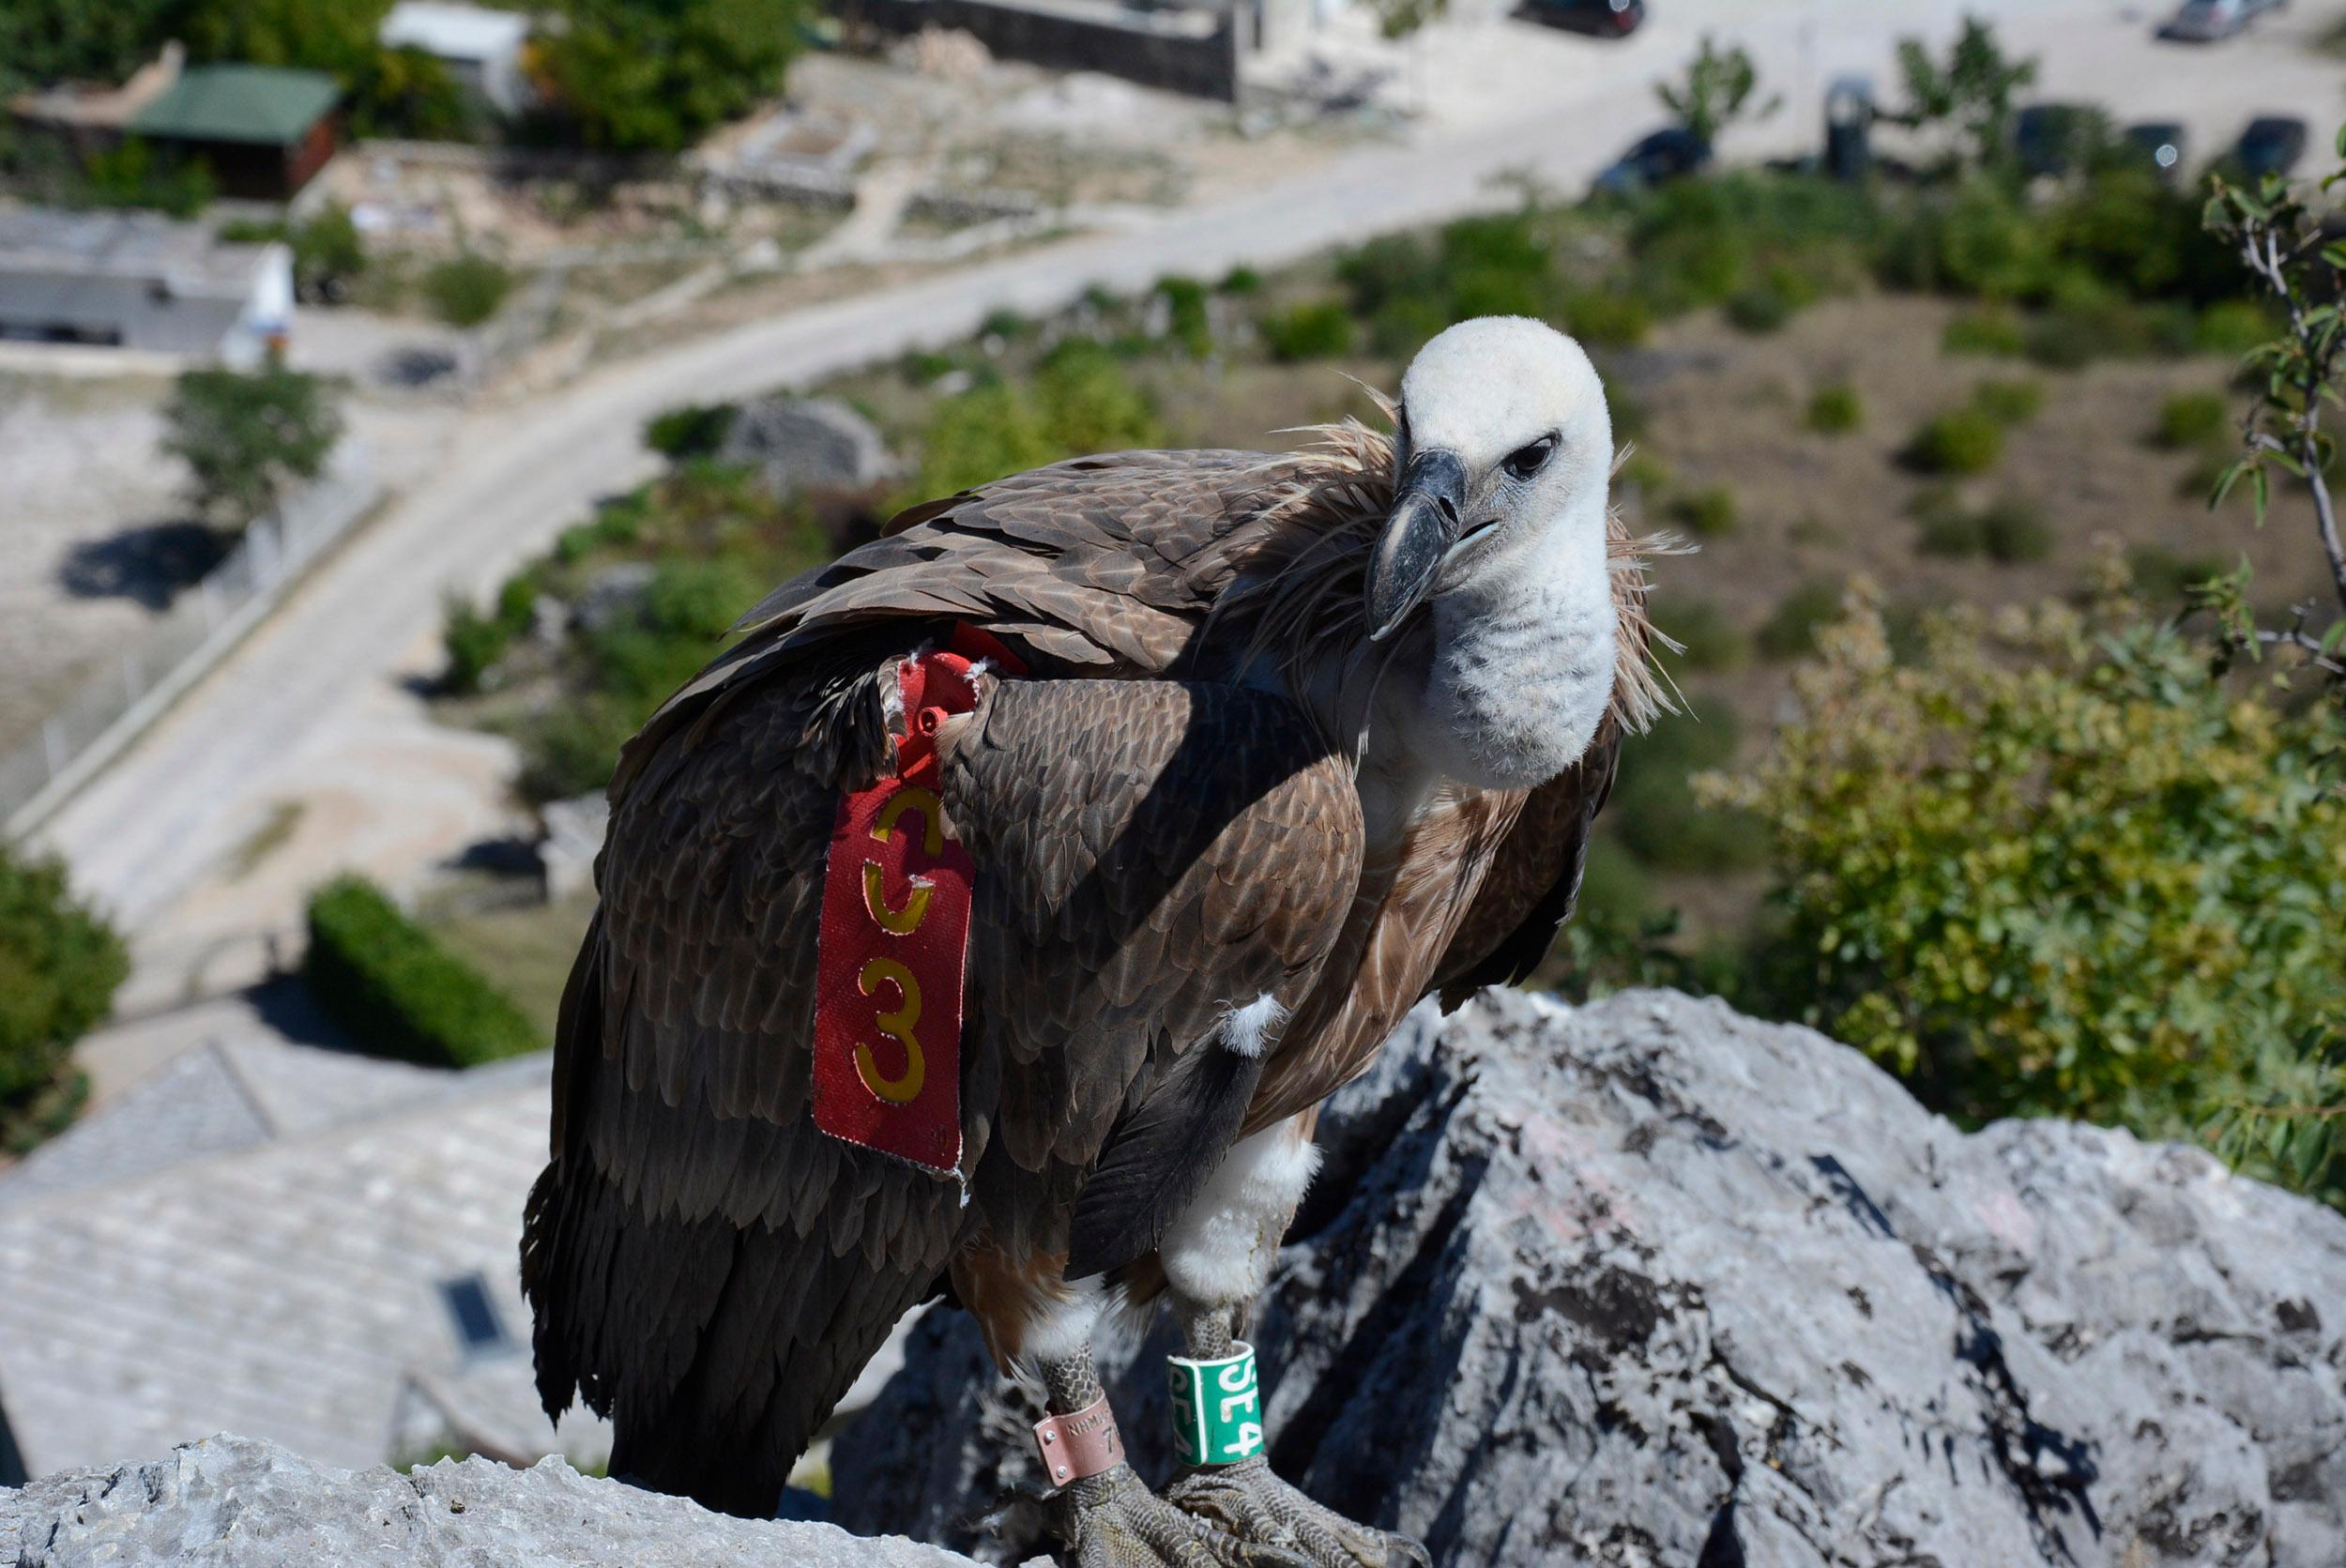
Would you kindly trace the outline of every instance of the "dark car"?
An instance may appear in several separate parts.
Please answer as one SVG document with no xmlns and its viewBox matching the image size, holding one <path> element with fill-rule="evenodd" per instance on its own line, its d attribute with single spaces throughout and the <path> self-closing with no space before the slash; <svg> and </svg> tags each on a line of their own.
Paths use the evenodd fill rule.
<svg viewBox="0 0 2346 1568">
<path fill-rule="evenodd" d="M 1671 128 L 1650 134 L 1634 145 L 1595 178 L 1594 187 L 1599 190 L 1625 194 L 1691 175 L 1708 166 L 1713 157 L 1709 143 L 1682 128 Z"/>
<path fill-rule="evenodd" d="M 2305 153 L 2309 136 L 2305 121 L 2289 116 L 2261 116 L 2252 120 L 2242 133 L 2232 159 L 2250 179 L 2259 179 L 2268 175 L 2287 176 Z"/>
<path fill-rule="evenodd" d="M 2160 31 L 2159 37 L 2179 41 L 2213 41 L 2232 36 L 2244 29 L 2254 17 L 2267 10 L 2278 10 L 2284 0 L 2186 0 L 2175 15 Z"/>
<path fill-rule="evenodd" d="M 2127 127 L 2123 135 L 2123 145 L 2163 181 L 2172 183 L 2180 178 L 2186 156 L 2187 133 L 2184 126 L 2172 122 L 2141 122 Z"/>
<path fill-rule="evenodd" d="M 1602 37 L 1623 37 L 1635 31 L 1646 19 L 1645 0 L 1524 0 L 1516 14 L 1564 29 Z"/>
<path fill-rule="evenodd" d="M 2026 107 L 2016 116 L 2013 126 L 2013 151 L 2023 174 L 2031 177 L 2065 175 L 2092 162 L 2097 149 L 2108 142 L 2108 120 L 2102 111 L 2087 104 L 2048 103 Z"/>
</svg>

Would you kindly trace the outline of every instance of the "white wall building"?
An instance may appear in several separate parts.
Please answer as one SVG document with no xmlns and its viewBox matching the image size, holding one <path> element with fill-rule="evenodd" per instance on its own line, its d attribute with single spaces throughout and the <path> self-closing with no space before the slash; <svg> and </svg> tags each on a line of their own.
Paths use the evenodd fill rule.
<svg viewBox="0 0 2346 1568">
<path fill-rule="evenodd" d="M 515 116 L 530 106 L 533 95 L 524 66 L 525 46 L 533 29 L 533 19 L 524 14 L 437 0 L 398 0 L 381 25 L 377 40 L 388 48 L 413 48 L 440 61 L 465 89 L 501 115 Z"/>
<path fill-rule="evenodd" d="M 250 366 L 258 363 L 270 344 L 282 345 L 293 328 L 294 296 L 291 251 L 282 244 L 225 244 L 205 226 L 136 212 L 79 212 L 26 207 L 0 210 L 0 341 L 102 345 Z"/>
</svg>

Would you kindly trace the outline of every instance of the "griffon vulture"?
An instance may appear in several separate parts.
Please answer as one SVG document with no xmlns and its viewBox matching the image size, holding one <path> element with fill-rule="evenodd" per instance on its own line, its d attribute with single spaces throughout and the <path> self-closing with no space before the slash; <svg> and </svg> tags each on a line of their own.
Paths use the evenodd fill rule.
<svg viewBox="0 0 2346 1568">
<path fill-rule="evenodd" d="M 738 1514 L 770 1514 L 794 1458 L 903 1313 L 942 1292 L 974 1315 L 998 1363 L 1039 1376 L 1052 1414 L 1036 1430 L 1056 1527 L 1080 1564 L 1422 1561 L 1420 1547 L 1320 1508 L 1268 1470 L 1243 1326 L 1314 1165 L 1315 1107 L 1359 1072 L 1415 1001 L 1525 977 L 1573 909 L 1592 820 L 1607 799 L 1620 745 L 1664 700 L 1649 663 L 1642 559 L 1607 510 L 1614 442 L 1600 380 L 1576 343 L 1533 320 L 1491 317 L 1443 331 L 1409 366 L 1390 436 L 1347 421 L 1304 452 L 1136 451 L 1071 460 L 911 509 L 881 539 L 783 586 L 743 620 L 746 635 L 655 713 L 617 764 L 596 913 L 571 977 L 558 1028 L 550 1163 L 530 1196 L 522 1255 L 541 1393 L 551 1412 L 580 1397 L 616 1423 L 612 1472 Z M 1089 1352 L 1102 1311 L 1165 1296 L 1185 1337 L 1182 1469 L 1160 1496 L 1127 1466 Z"/>
</svg>

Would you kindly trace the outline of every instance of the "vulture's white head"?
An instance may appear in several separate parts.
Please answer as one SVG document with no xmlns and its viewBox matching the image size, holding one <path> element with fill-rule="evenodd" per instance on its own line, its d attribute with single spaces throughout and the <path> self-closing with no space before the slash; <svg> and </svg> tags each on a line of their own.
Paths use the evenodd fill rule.
<svg viewBox="0 0 2346 1568">
<path fill-rule="evenodd" d="M 1395 500 L 1366 572 L 1367 619 L 1373 639 L 1387 639 L 1423 607 L 1432 626 L 1432 653 L 1410 738 L 1424 764 L 1443 775 L 1482 787 L 1523 787 L 1551 779 L 1585 752 L 1611 693 L 1616 639 L 1605 523 L 1614 445 L 1602 385 L 1585 352 L 1570 338 L 1535 320 L 1490 316 L 1454 326 L 1424 345 L 1403 377 Z"/>
</svg>

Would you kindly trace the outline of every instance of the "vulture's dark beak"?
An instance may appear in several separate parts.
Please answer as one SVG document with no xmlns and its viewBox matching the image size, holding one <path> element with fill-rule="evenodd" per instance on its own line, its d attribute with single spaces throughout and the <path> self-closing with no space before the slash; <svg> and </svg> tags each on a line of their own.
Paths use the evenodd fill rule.
<svg viewBox="0 0 2346 1568">
<path fill-rule="evenodd" d="M 1467 474 L 1461 459 L 1448 449 L 1433 449 L 1414 452 L 1404 469 L 1394 503 L 1367 570 L 1365 596 L 1371 640 L 1379 642 L 1391 634 L 1424 599 L 1446 554 L 1463 532 L 1462 511 L 1466 502 Z"/>
</svg>

